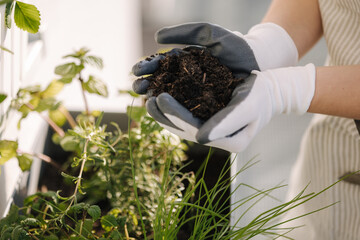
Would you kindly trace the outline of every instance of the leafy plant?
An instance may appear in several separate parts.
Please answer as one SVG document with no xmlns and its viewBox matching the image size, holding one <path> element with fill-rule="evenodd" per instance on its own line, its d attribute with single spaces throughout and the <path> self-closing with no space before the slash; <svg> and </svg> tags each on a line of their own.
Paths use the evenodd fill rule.
<svg viewBox="0 0 360 240">
<path fill-rule="evenodd" d="M 8 28 L 11 28 L 12 24 L 12 13 L 14 13 L 14 20 L 16 25 L 21 29 L 30 33 L 37 33 L 39 29 L 40 25 L 40 13 L 36 6 L 19 1 L 13 0 L 2 0 L 1 2 L 0 0 L 0 5 L 5 4 L 6 4 L 5 19 L 5 23 Z"/>
<path fill-rule="evenodd" d="M 252 188 L 256 192 L 228 207 L 222 199 L 236 176 L 230 179 L 226 177 L 230 169 L 224 167 L 214 187 L 209 189 L 203 178 L 212 152 L 205 158 L 202 170 L 196 173 L 181 171 L 184 166 L 186 145 L 177 137 L 166 132 L 151 118 L 147 116 L 144 107 L 128 107 L 128 130 L 124 132 L 116 123 L 110 123 L 114 130 L 108 130 L 109 126 L 102 123 L 103 114 L 96 111 L 90 112 L 87 105 L 86 94 L 91 93 L 107 97 L 107 89 L 104 83 L 91 75 L 84 79 L 83 71 L 89 64 L 101 68 L 104 64 L 100 58 L 88 54 L 89 50 L 83 48 L 63 58 L 75 60 L 54 68 L 59 78 L 53 81 L 43 90 L 39 85 L 20 89 L 11 106 L 22 114 L 19 124 L 31 111 L 41 115 L 55 132 L 53 140 L 65 150 L 72 153 L 71 157 L 65 165 L 59 166 L 46 156 L 37 154 L 43 160 L 61 169 L 64 182 L 72 186 L 70 193 L 64 192 L 60 188 L 56 191 L 39 192 L 26 198 L 23 206 L 19 207 L 14 205 L 7 216 L 0 220 L 0 239 L 157 239 L 177 239 L 181 229 L 185 228 L 189 231 L 187 239 L 248 239 L 260 234 L 276 238 L 285 235 L 290 229 L 281 229 L 281 223 L 275 220 L 294 208 L 324 192 L 305 194 L 303 190 L 293 199 L 277 206 L 259 215 L 246 225 L 241 227 L 231 226 L 229 219 L 230 214 L 239 207 L 250 203 L 249 209 L 254 207 L 262 198 L 267 197 L 279 187 L 263 190 L 258 190 L 242 183 L 238 187 Z M 85 112 L 79 114 L 75 120 L 56 98 L 64 85 L 72 83 L 74 79 L 80 82 L 84 98 Z M 18 158 L 20 167 L 25 170 L 30 168 L 33 154 L 25 153 L 20 150 L 16 141 L 0 140 L 0 165 L 14 157 Z M 238 174 L 254 164 L 249 161 Z M 70 129 L 62 129 L 66 121 L 70 124 Z M 195 193 L 199 196 L 196 200 Z"/>
<path fill-rule="evenodd" d="M 0 5 L 6 4 L 5 11 L 4 19 L 6 27 L 10 29 L 12 26 L 12 16 L 13 14 L 16 26 L 23 30 L 33 34 L 37 33 L 39 30 L 41 18 L 40 13 L 36 6 L 19 1 L 13 0 L 0 0 Z M 9 53 L 13 54 L 14 52 L 5 47 L 0 45 L 0 49 Z"/>
</svg>

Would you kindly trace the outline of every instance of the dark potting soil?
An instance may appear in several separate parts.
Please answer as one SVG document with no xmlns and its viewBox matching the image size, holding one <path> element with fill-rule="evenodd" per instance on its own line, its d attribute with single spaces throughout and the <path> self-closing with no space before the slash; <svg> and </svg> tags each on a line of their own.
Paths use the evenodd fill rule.
<svg viewBox="0 0 360 240">
<path fill-rule="evenodd" d="M 235 78 L 230 70 L 225 66 L 220 63 L 218 59 L 212 56 L 209 51 L 203 48 L 189 48 L 177 55 L 166 56 L 163 60 L 160 60 L 159 67 L 156 72 L 146 78 L 151 82 L 148 90 L 152 91 L 152 96 L 157 96 L 164 92 L 168 93 L 184 106 L 192 112 L 192 115 L 205 121 L 227 105 L 231 99 L 231 95 L 236 86 L 243 81 L 243 79 Z"/>
</svg>

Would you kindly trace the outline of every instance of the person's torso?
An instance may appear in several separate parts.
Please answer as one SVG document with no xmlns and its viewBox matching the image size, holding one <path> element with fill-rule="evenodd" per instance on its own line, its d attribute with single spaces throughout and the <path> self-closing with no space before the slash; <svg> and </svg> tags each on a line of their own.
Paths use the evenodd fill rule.
<svg viewBox="0 0 360 240">
<path fill-rule="evenodd" d="M 324 36 L 327 44 L 329 57 L 327 64 L 330 65 L 347 65 L 360 64 L 360 0 L 319 0 L 319 4 L 323 23 Z"/>
</svg>

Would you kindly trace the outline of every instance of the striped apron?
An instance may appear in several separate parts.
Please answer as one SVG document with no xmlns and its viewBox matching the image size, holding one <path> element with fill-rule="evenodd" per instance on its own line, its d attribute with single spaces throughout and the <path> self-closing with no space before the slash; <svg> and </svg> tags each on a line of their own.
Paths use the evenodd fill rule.
<svg viewBox="0 0 360 240">
<path fill-rule="evenodd" d="M 308 184 L 307 193 L 320 191 L 335 182 L 346 173 L 360 170 L 360 138 L 354 121 L 350 119 L 321 115 L 315 115 L 302 140 L 300 152 L 292 171 L 288 195 L 289 199 L 295 196 Z M 334 206 L 287 224 L 290 226 L 299 225 L 306 225 L 301 228 L 293 230 L 288 236 L 301 240 L 360 240 L 360 185 L 347 182 L 340 182 L 319 196 L 290 213 L 288 217 L 298 216 L 337 202 Z M 349 65 L 360 64 L 360 0 L 319 0 L 319 4 L 323 23 L 324 35 L 328 49 L 327 65 Z"/>
</svg>

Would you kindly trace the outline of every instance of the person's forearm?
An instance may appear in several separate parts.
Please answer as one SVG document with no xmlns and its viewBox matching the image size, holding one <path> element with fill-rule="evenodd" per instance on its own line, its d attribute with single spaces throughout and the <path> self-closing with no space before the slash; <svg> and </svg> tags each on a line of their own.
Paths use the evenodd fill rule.
<svg viewBox="0 0 360 240">
<path fill-rule="evenodd" d="M 300 58 L 309 50 L 313 47 L 315 43 L 319 40 L 322 35 L 322 24 L 320 12 L 318 4 L 318 0 L 273 0 L 273 1 L 268 11 L 263 20 L 263 22 L 271 22 L 281 26 L 286 30 L 293 40 L 298 50 L 299 58 Z"/>
<path fill-rule="evenodd" d="M 315 94 L 310 105 L 308 112 L 325 114 L 350 118 L 360 119 L 360 65 L 353 65 L 351 66 L 341 66 L 321 67 L 317 67 L 316 73 L 315 90 Z"/>
</svg>

